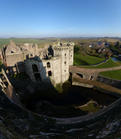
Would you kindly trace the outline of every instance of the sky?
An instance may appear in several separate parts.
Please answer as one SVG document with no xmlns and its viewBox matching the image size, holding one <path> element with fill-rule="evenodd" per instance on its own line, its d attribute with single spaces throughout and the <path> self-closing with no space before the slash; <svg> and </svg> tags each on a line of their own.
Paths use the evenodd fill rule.
<svg viewBox="0 0 121 139">
<path fill-rule="evenodd" d="M 102 36 L 121 37 L 121 0 L 0 0 L 0 37 L 95 37 Z"/>
</svg>

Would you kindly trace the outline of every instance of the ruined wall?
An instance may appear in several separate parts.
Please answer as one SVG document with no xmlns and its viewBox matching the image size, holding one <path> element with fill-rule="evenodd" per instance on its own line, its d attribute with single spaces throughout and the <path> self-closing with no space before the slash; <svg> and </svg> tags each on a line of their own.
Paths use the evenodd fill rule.
<svg viewBox="0 0 121 139">
<path fill-rule="evenodd" d="M 69 66 L 72 65 L 73 65 L 73 45 L 69 45 L 65 44 L 63 46 L 60 42 L 60 44 L 56 46 L 51 48 L 54 53 L 53 55 L 49 55 L 49 52 L 48 47 L 45 49 L 43 49 L 42 54 L 44 54 L 44 50 L 45 50 L 45 56 L 46 60 L 43 59 L 42 58 L 44 57 L 41 57 L 40 52 L 37 45 L 36 44 L 32 44 L 26 43 L 25 44 L 18 46 L 15 45 L 15 50 L 19 49 L 20 50 L 19 53 L 11 51 L 12 49 L 12 44 L 6 48 L 11 53 L 8 55 L 6 55 L 6 61 L 7 67 L 14 67 L 16 64 L 18 69 L 16 70 L 20 72 L 23 71 L 24 71 L 24 67 L 26 72 L 34 82 L 40 78 L 40 80 L 51 80 L 53 84 L 63 83 L 69 79 Z M 37 67 L 37 71 L 33 73 L 33 65 Z M 19 64 L 18 66 L 18 63 L 21 63 L 25 60 L 25 65 L 25 67 L 24 64 Z M 36 56 L 40 59 L 38 60 L 33 58 Z M 49 61 L 50 67 L 47 67 L 47 64 Z M 51 56 L 51 60 L 50 58 Z M 41 60 L 42 59 L 42 62 Z"/>
<path fill-rule="evenodd" d="M 53 58 L 49 60 L 36 61 L 38 60 L 25 60 L 25 70 L 26 72 L 33 81 L 37 81 L 34 74 L 38 73 L 39 75 L 40 73 L 40 81 L 47 82 L 51 81 L 53 85 L 54 83 L 54 85 L 60 83 L 61 83 L 62 80 L 61 75 L 61 69 L 60 65 L 61 67 L 60 60 L 61 62 L 60 58 Z M 36 65 L 38 69 L 38 71 L 36 72 L 33 71 L 32 65 Z"/>
<path fill-rule="evenodd" d="M 25 50 L 28 51 L 29 55 L 35 57 L 33 56 L 38 56 L 39 55 L 38 51 L 39 53 L 38 49 L 39 51 L 38 46 L 37 44 L 27 43 L 25 43 L 21 46 L 20 46 L 24 54 Z"/>
<path fill-rule="evenodd" d="M 19 61 L 20 62 L 24 61 L 24 57 L 22 53 L 18 54 L 16 54 L 8 55 L 6 56 L 6 60 L 7 66 L 15 66 L 15 63 L 16 65 Z"/>
<path fill-rule="evenodd" d="M 32 68 L 32 64 L 36 64 L 38 68 L 38 69 L 42 69 L 43 66 L 46 72 L 46 75 L 43 75 L 43 74 L 40 76 L 46 76 L 46 79 L 50 80 L 54 85 L 56 84 L 63 83 L 69 79 L 69 66 L 73 64 L 73 46 L 67 46 L 63 45 L 65 46 L 55 46 L 53 47 L 54 55 L 49 58 L 49 57 L 45 59 L 42 59 L 41 61 L 41 56 L 39 57 L 40 61 L 37 61 L 33 59 L 33 62 L 32 60 L 28 60 L 25 62 L 26 68 L 26 73 L 30 74 L 28 75 L 33 77 L 30 77 L 34 82 L 35 80 L 35 79 L 32 72 L 33 72 Z M 43 71 L 39 70 L 40 73 L 41 74 L 41 72 Z M 49 63 L 49 67 L 48 65 Z M 28 62 L 30 63 L 27 63 Z"/>
<path fill-rule="evenodd" d="M 39 56 L 38 46 L 37 44 L 27 43 L 26 43 L 22 45 L 17 45 L 12 41 L 10 41 L 10 44 L 6 46 L 5 46 L 1 49 L 2 53 L 0 54 L 2 54 L 2 58 L 4 65 L 8 67 L 12 67 L 19 62 L 23 62 L 24 60 L 24 59 L 36 56 Z"/>
<path fill-rule="evenodd" d="M 25 60 L 25 71 L 32 81 L 36 81 L 37 80 L 35 76 L 38 75 L 38 81 L 43 81 L 47 79 L 46 76 L 45 67 L 44 67 L 42 62 L 40 61 L 35 60 L 31 60 L 27 59 L 29 60 Z M 37 71 L 33 71 L 32 65 L 33 67 L 33 65 L 37 66 L 38 71 L 37 69 Z"/>
<path fill-rule="evenodd" d="M 66 60 L 69 54 L 67 50 L 66 57 L 64 56 L 64 58 L 58 57 L 53 57 L 50 59 L 44 60 L 40 61 L 42 60 L 37 60 L 31 59 L 25 60 L 25 70 L 27 74 L 28 74 L 31 79 L 31 80 L 36 81 L 35 73 L 36 74 L 40 74 L 41 81 L 48 81 L 50 80 L 54 85 L 57 84 L 65 82 L 67 79 L 68 81 L 69 75 L 69 62 L 70 61 Z M 37 72 L 34 72 L 32 67 L 33 65 L 37 66 L 38 70 Z M 64 54 L 62 50 L 62 56 L 65 55 L 65 52 Z"/>
<path fill-rule="evenodd" d="M 96 80 L 99 73 L 100 72 L 94 71 L 93 70 L 93 69 L 84 68 L 76 66 L 70 66 L 69 69 L 70 73 L 74 74 L 75 73 L 81 77 L 82 78 L 88 80 Z"/>
<path fill-rule="evenodd" d="M 0 90 L 2 90 L 8 98 L 8 99 L 17 104 L 20 106 L 21 104 L 17 95 L 16 96 L 16 92 L 13 86 L 9 80 L 9 79 L 5 71 L 4 72 L 3 68 L 0 74 Z"/>
<path fill-rule="evenodd" d="M 62 79 L 61 78 L 61 59 L 58 57 L 54 57 L 49 60 L 43 60 L 42 62 L 46 70 L 46 77 L 47 77 L 51 80 L 53 84 L 56 84 L 61 83 Z M 49 76 L 49 72 L 51 72 L 51 76 Z M 50 64 L 50 67 L 47 65 Z"/>
</svg>

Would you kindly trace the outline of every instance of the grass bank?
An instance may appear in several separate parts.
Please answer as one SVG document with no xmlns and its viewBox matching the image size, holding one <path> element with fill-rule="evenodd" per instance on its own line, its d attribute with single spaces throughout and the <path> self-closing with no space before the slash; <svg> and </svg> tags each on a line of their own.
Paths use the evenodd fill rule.
<svg viewBox="0 0 121 139">
<path fill-rule="evenodd" d="M 121 70 L 113 70 L 115 71 L 110 71 L 102 72 L 99 74 L 105 77 L 111 78 L 117 80 L 121 80 Z"/>
<path fill-rule="evenodd" d="M 81 67 L 88 68 L 109 68 L 114 67 L 121 66 L 121 61 L 116 61 L 114 62 L 111 58 L 104 63 L 94 66 L 90 65 L 84 66 Z"/>
<path fill-rule="evenodd" d="M 115 62 L 110 58 L 108 61 L 102 64 L 95 66 L 92 67 L 95 68 L 108 68 L 112 67 L 121 66 L 121 62 L 119 61 L 115 61 Z"/>
<path fill-rule="evenodd" d="M 93 65 L 101 62 L 105 60 L 105 58 L 95 57 L 96 56 L 84 55 L 79 53 L 75 53 L 77 54 L 74 54 L 74 65 L 79 66 L 84 66 Z"/>
</svg>

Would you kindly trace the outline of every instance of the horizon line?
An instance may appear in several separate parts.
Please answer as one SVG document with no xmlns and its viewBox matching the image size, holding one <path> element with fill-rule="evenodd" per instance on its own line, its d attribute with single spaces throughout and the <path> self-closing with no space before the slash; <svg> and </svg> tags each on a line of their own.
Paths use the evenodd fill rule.
<svg viewBox="0 0 121 139">
<path fill-rule="evenodd" d="M 64 38 L 76 38 L 74 39 L 79 38 L 121 38 L 121 36 L 70 36 L 64 37 L 66 36 L 61 37 L 63 36 L 58 37 L 57 35 L 57 37 L 53 36 L 43 37 L 45 36 L 41 37 L 37 37 L 35 36 L 31 37 L 27 36 L 29 37 L 21 36 L 22 37 L 17 36 L 19 37 L 0 37 L 0 39 L 39 39 L 52 38 L 57 38 L 55 39 L 61 38 L 59 39 Z"/>
</svg>

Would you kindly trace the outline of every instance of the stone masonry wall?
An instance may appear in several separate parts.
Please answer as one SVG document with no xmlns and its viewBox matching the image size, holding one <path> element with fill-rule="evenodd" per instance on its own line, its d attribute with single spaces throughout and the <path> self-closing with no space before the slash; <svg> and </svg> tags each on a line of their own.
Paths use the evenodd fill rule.
<svg viewBox="0 0 121 139">
<path fill-rule="evenodd" d="M 15 66 L 15 64 L 18 64 L 16 63 L 24 61 L 24 57 L 22 53 L 18 54 L 8 55 L 6 57 L 7 66 Z"/>
</svg>

